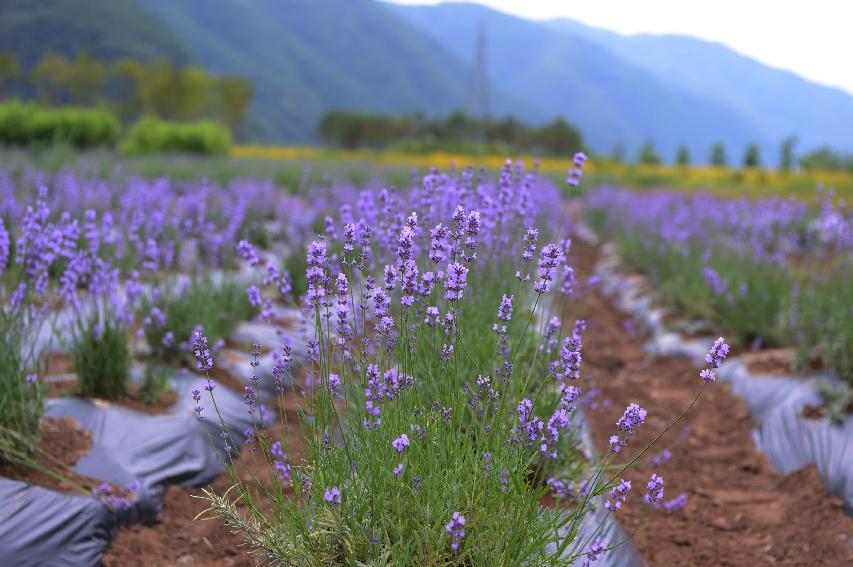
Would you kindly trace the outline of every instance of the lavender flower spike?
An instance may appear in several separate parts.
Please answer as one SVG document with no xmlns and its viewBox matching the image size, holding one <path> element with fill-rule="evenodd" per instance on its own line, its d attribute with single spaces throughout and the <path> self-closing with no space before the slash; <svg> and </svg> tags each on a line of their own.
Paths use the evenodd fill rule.
<svg viewBox="0 0 853 567">
<path fill-rule="evenodd" d="M 201 329 L 196 329 L 192 335 L 192 347 L 193 355 L 197 362 L 197 368 L 205 373 L 213 368 L 213 359 L 210 351 L 208 347 L 208 339 L 202 333 Z"/>
<path fill-rule="evenodd" d="M 714 343 L 710 350 L 705 357 L 706 362 L 713 368 L 719 368 L 722 363 L 727 356 L 730 348 L 728 344 L 726 344 L 723 337 L 719 337 Z"/>
</svg>

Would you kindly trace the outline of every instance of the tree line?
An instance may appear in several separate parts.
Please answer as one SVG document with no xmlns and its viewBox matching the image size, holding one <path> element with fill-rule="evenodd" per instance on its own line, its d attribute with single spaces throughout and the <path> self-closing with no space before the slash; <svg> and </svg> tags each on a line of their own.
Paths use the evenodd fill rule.
<svg viewBox="0 0 853 567">
<path fill-rule="evenodd" d="M 107 105 L 125 123 L 129 123 L 144 115 L 154 115 L 168 120 L 187 121 L 210 118 L 222 121 L 238 133 L 253 93 L 252 85 L 240 77 L 228 75 L 216 76 L 194 66 L 177 67 L 169 60 L 147 63 L 132 59 L 120 59 L 108 62 L 99 60 L 85 52 L 79 52 L 73 60 L 57 54 L 46 54 L 28 69 L 23 68 L 12 53 L 0 53 L 0 97 L 13 96 L 34 100 L 45 106 L 75 105 L 80 106 Z"/>
<path fill-rule="evenodd" d="M 797 165 L 804 170 L 845 170 L 853 172 L 853 154 L 846 154 L 824 146 L 808 152 L 797 158 L 794 153 L 798 138 L 791 136 L 781 142 L 779 152 L 779 170 L 785 172 L 795 169 Z M 753 143 L 746 146 L 739 164 L 746 169 L 762 168 L 763 162 L 759 145 Z M 716 142 L 711 146 L 708 157 L 708 163 L 713 166 L 726 167 L 730 165 L 738 165 L 737 161 L 730 162 L 725 145 L 721 142 Z M 645 165 L 657 165 L 663 163 L 663 158 L 656 150 L 652 142 L 646 142 L 638 150 L 636 162 Z M 682 145 L 677 148 L 672 164 L 679 166 L 691 166 L 691 155 L 687 145 Z M 625 161 L 624 148 L 617 146 L 610 156 L 616 162 Z"/>
<path fill-rule="evenodd" d="M 578 129 L 563 118 L 558 118 L 541 126 L 526 124 L 512 117 L 496 119 L 474 117 L 458 111 L 443 117 L 428 117 L 421 113 L 397 115 L 365 113 L 339 110 L 327 113 L 320 120 L 317 128 L 319 137 L 325 142 L 336 147 L 350 149 L 361 148 L 384 149 L 392 148 L 413 151 L 521 151 L 555 155 L 565 155 L 583 149 L 582 135 Z"/>
</svg>

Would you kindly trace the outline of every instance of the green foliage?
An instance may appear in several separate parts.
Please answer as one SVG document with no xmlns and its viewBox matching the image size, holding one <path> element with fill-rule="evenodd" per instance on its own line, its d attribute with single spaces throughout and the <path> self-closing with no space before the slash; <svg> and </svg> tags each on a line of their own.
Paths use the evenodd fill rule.
<svg viewBox="0 0 853 567">
<path fill-rule="evenodd" d="M 725 148 L 722 142 L 717 142 L 713 144 L 709 160 L 710 164 L 716 166 L 723 166 L 727 165 L 727 158 Z"/>
<path fill-rule="evenodd" d="M 20 80 L 21 72 L 17 59 L 13 53 L 9 52 L 2 52 L 0 55 L 0 96 L 2 96 L 10 86 Z"/>
<path fill-rule="evenodd" d="M 657 165 L 661 163 L 661 157 L 656 151 L 652 142 L 647 141 L 640 148 L 637 159 L 638 163 L 646 165 Z"/>
<path fill-rule="evenodd" d="M 814 270 L 809 279 L 803 282 L 794 298 L 789 319 L 789 329 L 795 334 L 799 360 L 803 363 L 812 356 L 811 348 L 816 347 L 818 353 L 830 369 L 853 385 L 853 303 L 851 299 L 850 283 L 851 279 L 850 266 L 833 269 L 832 262 L 826 262 L 823 273 L 819 270 Z"/>
<path fill-rule="evenodd" d="M 844 170 L 853 173 L 853 154 L 836 151 L 828 146 L 823 146 L 812 151 L 804 155 L 800 158 L 800 164 L 803 169 L 811 171 L 832 170 Z"/>
<path fill-rule="evenodd" d="M 796 136 L 791 136 L 782 141 L 780 152 L 780 162 L 779 169 L 783 172 L 788 172 L 793 168 L 795 160 L 794 159 L 794 147 L 796 146 L 797 140 Z"/>
<path fill-rule="evenodd" d="M 836 424 L 843 424 L 849 414 L 853 414 L 853 387 L 850 383 L 828 384 L 821 381 L 818 385 L 818 389 L 824 400 L 824 406 L 826 417 L 832 422 Z"/>
<path fill-rule="evenodd" d="M 684 251 L 645 235 L 618 234 L 617 245 L 620 255 L 632 269 L 649 274 L 657 284 L 656 288 L 668 304 L 673 305 L 690 318 L 702 319 L 711 323 L 733 343 L 746 347 L 757 338 L 770 347 L 788 343 L 780 315 L 791 289 L 791 279 L 783 269 L 767 264 L 759 264 L 733 254 L 716 253 L 707 264 L 703 260 L 703 252 L 699 250 Z M 712 288 L 704 274 L 708 267 L 728 281 L 723 294 Z"/>
<path fill-rule="evenodd" d="M 690 165 L 691 160 L 690 155 L 689 149 L 684 145 L 680 145 L 677 151 L 675 162 L 678 166 L 682 166 L 682 167 Z"/>
<path fill-rule="evenodd" d="M 188 49 L 163 21 L 153 15 L 139 2 L 132 0 L 40 0 L 36 2 L 29 0 L 4 0 L 0 5 L 0 51 L 15 52 L 22 68 L 30 68 L 46 55 L 51 53 L 71 57 L 86 51 L 101 60 L 114 60 L 127 57 L 151 62 L 165 57 L 183 63 L 189 61 L 191 57 Z"/>
<path fill-rule="evenodd" d="M 539 152 L 551 155 L 568 155 L 583 148 L 580 131 L 561 117 L 541 126 L 527 125 L 511 117 L 497 120 L 475 118 L 456 111 L 444 118 L 428 118 L 420 114 L 399 116 L 338 111 L 325 114 L 318 125 L 319 136 L 326 142 L 338 147 L 350 149 L 363 148 L 390 148 L 413 152 L 427 152 L 432 151 L 508 153 L 523 151 Z"/>
<path fill-rule="evenodd" d="M 172 392 L 171 385 L 169 379 L 169 368 L 151 362 L 145 365 L 142 383 L 140 384 L 139 394 L 143 402 L 149 404 L 157 404 Z"/>
<path fill-rule="evenodd" d="M 155 317 L 145 327 L 146 341 L 157 359 L 173 362 L 189 362 L 192 358 L 190 353 L 181 349 L 180 344 L 189 340 L 195 328 L 200 324 L 213 344 L 230 336 L 239 323 L 252 317 L 256 312 L 249 303 L 244 287 L 233 281 L 214 283 L 205 279 L 196 279 L 186 288 L 173 295 L 164 293 L 160 301 L 155 304 L 148 302 L 143 305 L 143 315 L 148 316 L 153 308 L 159 309 L 165 316 L 164 324 L 160 326 Z M 164 340 L 170 331 L 173 335 L 171 340 Z"/>
<path fill-rule="evenodd" d="M 58 143 L 65 143 L 77 149 L 84 149 L 99 146 L 113 147 L 117 141 L 121 127 L 117 118 L 109 111 L 102 109 L 72 107 L 48 108 L 14 100 L 0 104 L 0 145 L 41 147 Z"/>
<path fill-rule="evenodd" d="M 45 393 L 44 383 L 40 381 L 29 381 L 25 378 L 31 375 L 36 376 L 40 374 L 37 362 L 32 356 L 27 356 L 23 342 L 25 331 L 22 327 L 25 323 L 12 312 L 0 310 L 0 409 L 0 463 L 16 459 L 20 455 L 25 455 L 31 452 L 35 446 L 40 435 Z"/>
<path fill-rule="evenodd" d="M 743 166 L 746 168 L 757 168 L 761 166 L 761 161 L 760 150 L 757 144 L 749 144 L 746 148 L 743 160 Z"/>
<path fill-rule="evenodd" d="M 405 387 L 381 405 L 381 426 L 373 429 L 361 425 L 365 417 L 364 371 L 338 360 L 340 346 L 325 330 L 318 311 L 315 322 L 320 333 L 320 360 L 311 370 L 324 381 L 306 397 L 311 417 L 303 416 L 301 422 L 306 439 L 305 462 L 291 461 L 289 472 L 294 491 L 285 491 L 281 482 L 239 481 L 240 463 L 229 469 L 236 485 L 226 496 L 206 491 L 213 512 L 243 536 L 260 558 L 286 564 L 374 564 L 378 556 L 402 565 L 568 564 L 544 555 L 544 541 L 554 538 L 569 546 L 573 537 L 556 536 L 557 528 L 575 525 L 589 508 L 582 497 L 570 509 L 554 510 L 540 506 L 543 478 L 557 472 L 566 482 L 577 481 L 581 473 L 590 473 L 576 449 L 577 440 L 570 434 L 559 437 L 561 459 L 549 462 L 533 447 L 504 442 L 513 436 L 517 403 L 525 396 L 536 400 L 537 413 L 556 409 L 560 399 L 555 385 L 546 382 L 548 358 L 539 348 L 534 314 L 545 308 L 545 303 L 525 294 L 525 286 L 513 277 L 514 264 L 496 260 L 468 274 L 471 293 L 455 305 L 458 318 L 450 337 L 439 327 L 420 326 L 416 333 L 402 335 L 393 352 L 377 354 L 378 369 L 417 377 L 415 386 Z M 515 374 L 505 386 L 498 377 L 492 383 L 504 393 L 489 403 L 484 392 L 479 414 L 470 398 L 475 388 L 471 378 L 489 373 L 481 371 L 502 366 L 498 335 L 490 331 L 502 294 L 515 295 L 513 320 L 507 323 Z M 454 557 L 445 525 L 457 510 L 462 510 L 473 529 L 467 530 L 464 546 Z M 270 454 L 272 439 L 259 434 L 257 455 L 266 460 L 270 473 L 257 478 L 277 478 Z M 340 375 L 340 401 L 334 404 L 324 379 L 332 373 Z M 340 486 L 343 505 L 330 507 L 323 500 L 324 490 Z M 610 473 L 593 474 L 592 494 L 607 492 Z M 412 444 L 399 453 L 391 445 L 402 432 L 408 435 Z M 439 355 L 444 342 L 456 347 L 446 363 Z M 396 308 L 391 316 L 407 326 L 410 315 Z M 325 447 L 324 434 L 335 440 Z M 309 476 L 313 487 L 309 491 L 305 480 Z M 361 345 L 359 332 L 352 342 Z M 237 513 L 236 502 L 247 512 Z M 443 312 L 448 307 L 437 299 Z M 281 441 L 288 452 L 287 437 Z"/>
<path fill-rule="evenodd" d="M 169 122 L 153 117 L 144 117 L 132 126 L 121 147 L 121 152 L 132 155 L 171 152 L 180 152 L 213 155 L 223 155 L 228 153 L 232 145 L 231 136 L 227 128 L 215 122 L 204 120 L 186 123 Z"/>
<path fill-rule="evenodd" d="M 306 276 L 307 262 L 305 253 L 295 252 L 288 256 L 283 267 L 290 275 L 292 280 L 293 296 L 296 298 L 301 298 L 307 290 L 308 285 Z"/>
<path fill-rule="evenodd" d="M 74 371 L 77 375 L 80 393 L 85 396 L 112 400 L 120 398 L 126 393 L 130 366 L 129 339 L 126 328 L 117 322 L 106 307 L 103 313 L 95 312 L 79 317 L 73 333 L 70 349 Z"/>
</svg>

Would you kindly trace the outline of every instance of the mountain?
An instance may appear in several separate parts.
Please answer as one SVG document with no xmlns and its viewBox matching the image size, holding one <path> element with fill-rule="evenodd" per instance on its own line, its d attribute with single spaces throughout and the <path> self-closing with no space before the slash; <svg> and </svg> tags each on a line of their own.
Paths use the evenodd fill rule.
<svg viewBox="0 0 853 567">
<path fill-rule="evenodd" d="M 72 57 L 81 51 L 87 51 L 100 59 L 112 60 L 126 57 L 146 61 L 168 58 L 183 64 L 191 58 L 188 48 L 156 17 L 130 0 L 1 0 L 0 5 L 0 52 L 13 52 L 26 69 L 47 53 L 64 54 Z"/>
<path fill-rule="evenodd" d="M 623 142 L 632 152 L 645 141 L 653 141 L 665 158 L 672 159 L 679 144 L 687 143 L 695 156 L 706 155 L 711 144 L 719 139 L 740 147 L 753 140 L 765 144 L 771 142 L 748 116 L 729 105 L 702 94 L 675 88 L 644 68 L 622 58 L 582 35 L 567 32 L 545 24 L 508 15 L 477 4 L 448 3 L 434 6 L 408 6 L 389 4 L 396 13 L 452 50 L 457 56 L 470 63 L 473 55 L 472 40 L 482 27 L 487 35 L 489 75 L 495 85 L 520 97 L 526 98 L 550 115 L 562 115 L 578 125 L 593 148 L 606 151 Z"/>
<path fill-rule="evenodd" d="M 732 107 L 745 116 L 770 138 L 777 141 L 797 133 L 800 147 L 811 148 L 823 144 L 853 151 L 853 96 L 839 89 L 814 84 L 790 72 L 769 67 L 720 44 L 685 36 L 645 34 L 626 36 L 590 27 L 568 19 L 558 19 L 546 23 L 552 28 L 591 40 L 621 58 L 653 74 L 657 79 L 671 87 L 695 94 L 709 96 Z"/>
<path fill-rule="evenodd" d="M 310 141 L 321 114 L 335 108 L 382 112 L 412 112 L 445 113 L 464 105 L 469 73 L 467 68 L 443 46 L 392 14 L 385 5 L 368 0 L 197 0 L 137 0 L 140 4 L 160 17 L 189 47 L 194 57 L 211 72 L 240 74 L 255 83 L 255 94 L 248 116 L 248 126 L 258 139 L 268 142 Z M 507 97 L 499 102 L 505 109 L 513 105 Z"/>
</svg>

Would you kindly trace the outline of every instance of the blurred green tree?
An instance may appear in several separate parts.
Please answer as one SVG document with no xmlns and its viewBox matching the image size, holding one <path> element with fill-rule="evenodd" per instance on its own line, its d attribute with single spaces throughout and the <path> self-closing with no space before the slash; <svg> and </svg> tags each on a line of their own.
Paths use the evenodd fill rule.
<svg viewBox="0 0 853 567">
<path fill-rule="evenodd" d="M 794 157 L 794 148 L 798 141 L 796 136 L 790 136 L 784 140 L 781 145 L 780 166 L 780 170 L 783 172 L 788 172 L 793 168 L 795 160 Z"/>
<path fill-rule="evenodd" d="M 41 104 L 53 105 L 62 103 L 66 100 L 70 74 L 71 62 L 62 55 L 46 54 L 31 70 L 30 78 L 32 85 L 35 90 L 37 99 Z"/>
<path fill-rule="evenodd" d="M 647 140 L 641 147 L 638 154 L 638 163 L 645 165 L 657 165 L 661 163 L 661 158 L 656 151 L 652 142 Z"/>
<path fill-rule="evenodd" d="M 727 166 L 727 158 L 725 148 L 722 142 L 717 142 L 712 145 L 710 157 L 709 161 L 711 165 L 718 166 Z"/>
<path fill-rule="evenodd" d="M 253 87 L 249 82 L 242 78 L 234 76 L 225 76 L 218 79 L 217 90 L 219 111 L 225 122 L 235 134 L 239 132 L 244 116 L 252 97 L 253 91 Z"/>
<path fill-rule="evenodd" d="M 79 105 L 94 105 L 102 95 L 105 82 L 105 75 L 104 64 L 96 60 L 88 52 L 80 52 L 75 60 L 68 65 L 68 72 L 67 85 L 70 102 Z"/>
<path fill-rule="evenodd" d="M 760 150 L 757 144 L 751 143 L 746 148 L 743 160 L 743 166 L 746 168 L 757 168 L 761 166 Z"/>
<path fill-rule="evenodd" d="M 686 145 L 682 145 L 678 148 L 676 156 L 675 163 L 680 166 L 689 166 L 691 161 L 688 147 Z"/>
<path fill-rule="evenodd" d="M 12 52 L 4 52 L 0 54 L 0 97 L 13 85 L 21 80 L 21 70 L 16 57 Z"/>
</svg>

